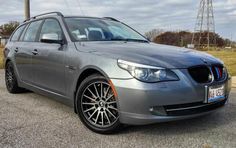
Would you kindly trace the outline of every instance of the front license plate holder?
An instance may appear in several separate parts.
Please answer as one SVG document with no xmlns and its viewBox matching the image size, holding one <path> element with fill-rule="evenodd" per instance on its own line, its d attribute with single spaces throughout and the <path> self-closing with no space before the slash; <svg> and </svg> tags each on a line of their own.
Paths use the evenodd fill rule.
<svg viewBox="0 0 236 148">
<path fill-rule="evenodd" d="M 219 85 L 206 87 L 206 98 L 205 102 L 208 103 L 212 103 L 220 101 L 225 99 L 226 97 L 225 88 L 225 84 L 221 84 L 223 85 Z"/>
</svg>

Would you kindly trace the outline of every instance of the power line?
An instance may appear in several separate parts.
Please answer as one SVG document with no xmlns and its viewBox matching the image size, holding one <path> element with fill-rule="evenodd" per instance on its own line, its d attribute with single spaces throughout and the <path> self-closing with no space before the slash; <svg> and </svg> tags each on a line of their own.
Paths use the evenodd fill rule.
<svg viewBox="0 0 236 148">
<path fill-rule="evenodd" d="M 64 0 L 64 1 L 66 4 L 66 6 L 72 16 L 72 12 L 70 8 L 69 4 L 67 0 Z"/>
<path fill-rule="evenodd" d="M 85 14 L 82 8 L 81 4 L 79 0 L 76 0 L 76 1 L 81 12 L 84 17 Z"/>
</svg>

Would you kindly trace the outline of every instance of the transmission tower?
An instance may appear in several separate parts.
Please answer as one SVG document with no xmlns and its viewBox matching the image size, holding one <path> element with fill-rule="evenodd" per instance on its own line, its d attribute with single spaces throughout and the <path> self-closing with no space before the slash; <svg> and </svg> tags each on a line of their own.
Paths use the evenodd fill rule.
<svg viewBox="0 0 236 148">
<path fill-rule="evenodd" d="M 213 8 L 212 0 L 200 0 L 200 4 L 197 16 L 197 18 L 193 35 L 192 40 L 192 45 L 195 45 L 196 49 L 197 48 L 207 47 L 209 49 L 210 46 L 214 46 L 216 44 L 215 31 L 214 13 Z"/>
</svg>

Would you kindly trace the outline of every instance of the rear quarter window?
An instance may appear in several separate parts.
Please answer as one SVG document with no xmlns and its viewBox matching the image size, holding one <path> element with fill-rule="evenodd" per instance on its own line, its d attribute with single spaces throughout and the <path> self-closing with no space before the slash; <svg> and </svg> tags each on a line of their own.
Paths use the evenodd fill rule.
<svg viewBox="0 0 236 148">
<path fill-rule="evenodd" d="M 11 41 L 18 41 L 20 36 L 21 36 L 22 33 L 25 27 L 25 25 L 21 26 L 14 32 L 14 33 L 11 38 Z"/>
</svg>

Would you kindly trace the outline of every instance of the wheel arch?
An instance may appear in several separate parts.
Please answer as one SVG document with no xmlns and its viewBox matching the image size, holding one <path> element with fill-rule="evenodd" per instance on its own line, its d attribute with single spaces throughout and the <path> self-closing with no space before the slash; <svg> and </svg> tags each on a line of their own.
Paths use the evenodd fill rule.
<svg viewBox="0 0 236 148">
<path fill-rule="evenodd" d="M 5 58 L 4 65 L 4 69 L 9 61 L 10 63 L 11 61 L 11 59 L 7 58 L 6 60 Z"/>
<path fill-rule="evenodd" d="M 73 96 L 74 100 L 73 98 L 74 102 L 74 109 L 75 113 L 78 113 L 77 109 L 76 96 L 78 89 L 83 80 L 87 78 L 89 76 L 95 74 L 99 74 L 103 76 L 108 80 L 109 80 L 109 77 L 108 76 L 104 71 L 97 67 L 93 66 L 88 66 L 86 67 L 81 70 L 79 71 L 81 71 L 78 75 L 77 82 L 76 80 L 76 85 L 74 91 L 74 98 Z"/>
<path fill-rule="evenodd" d="M 6 68 L 6 65 L 10 62 L 12 62 L 15 74 L 17 78 L 18 83 L 20 83 L 19 80 L 20 82 L 20 78 L 16 64 L 14 59 L 10 57 L 6 57 L 8 58 L 4 59 L 4 68 Z"/>
</svg>

